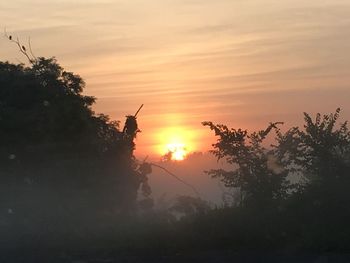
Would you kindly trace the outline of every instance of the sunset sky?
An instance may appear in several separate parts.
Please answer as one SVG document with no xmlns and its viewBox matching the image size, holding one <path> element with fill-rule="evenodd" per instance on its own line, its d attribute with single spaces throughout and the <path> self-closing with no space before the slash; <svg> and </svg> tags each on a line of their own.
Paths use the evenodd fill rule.
<svg viewBox="0 0 350 263">
<path fill-rule="evenodd" d="M 209 120 L 238 128 L 259 129 L 271 121 L 285 121 L 287 127 L 301 124 L 303 111 L 330 113 L 338 107 L 342 108 L 342 120 L 350 118 L 350 0 L 215 0 L 44 0 L 0 0 L 0 26 L 26 44 L 29 36 L 35 55 L 48 57 L 55 56 L 65 69 L 81 75 L 86 82 L 85 93 L 99 98 L 94 111 L 109 114 L 111 118 L 123 121 L 125 115 L 135 113 L 141 104 L 145 104 L 138 118 L 142 132 L 137 139 L 137 154 L 141 156 L 161 154 L 165 145 L 178 141 L 185 144 L 189 151 L 207 151 L 214 140 L 212 133 L 206 128 L 201 126 L 201 122 Z M 3 37 L 0 40 L 0 61 L 27 62 L 15 46 Z"/>
</svg>

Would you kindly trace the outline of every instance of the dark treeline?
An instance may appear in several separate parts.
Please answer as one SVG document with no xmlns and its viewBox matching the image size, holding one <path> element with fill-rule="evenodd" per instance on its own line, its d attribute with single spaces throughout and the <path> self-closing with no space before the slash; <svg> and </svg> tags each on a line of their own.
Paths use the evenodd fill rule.
<svg viewBox="0 0 350 263">
<path fill-rule="evenodd" d="M 33 251 L 44 247 L 60 251 L 62 257 L 79 252 L 81 257 L 88 257 L 97 251 L 104 255 L 140 252 L 148 254 L 158 254 L 179 255 L 189 253 L 214 253 L 217 257 L 228 251 L 240 253 L 246 251 L 284 251 L 292 253 L 346 253 L 350 251 L 350 133 L 346 123 L 337 123 L 340 111 L 324 116 L 317 114 L 315 119 L 304 113 L 305 128 L 294 127 L 283 133 L 279 128 L 282 123 L 272 123 L 264 130 L 253 133 L 207 122 L 202 123 L 212 129 L 218 138 L 211 151 L 219 159 L 224 159 L 232 165 L 232 170 L 210 170 L 208 174 L 221 180 L 235 194 L 229 201 L 225 200 L 221 207 L 210 208 L 206 202 L 197 198 L 180 197 L 173 206 L 163 211 L 154 210 L 146 175 L 152 171 L 146 163 L 138 164 L 133 155 L 134 139 L 138 130 L 135 116 L 128 116 L 123 130 L 118 122 L 110 121 L 108 116 L 94 113 L 91 108 L 96 98 L 83 95 L 84 82 L 80 77 L 61 68 L 54 59 L 37 58 L 29 67 L 0 62 L 0 240 L 2 249 L 19 249 Z M 143 191 L 145 199 L 137 201 L 138 190 Z M 267 146 L 267 142 L 273 141 L 273 145 Z M 175 215 L 185 215 L 178 219 Z"/>
<path fill-rule="evenodd" d="M 226 237 L 222 243 L 237 246 L 255 248 L 279 248 L 321 251 L 349 251 L 350 229 L 348 224 L 350 217 L 349 203 L 350 199 L 350 133 L 346 123 L 336 124 L 341 110 L 337 108 L 336 113 L 322 116 L 318 113 L 314 121 L 308 114 L 304 113 L 305 124 L 303 129 L 296 127 L 290 129 L 283 134 L 278 127 L 283 123 L 272 123 L 264 130 L 250 134 L 245 130 L 230 129 L 223 125 L 215 125 L 209 121 L 203 123 L 215 132 L 218 139 L 212 152 L 219 158 L 224 158 L 236 168 L 230 171 L 218 170 L 208 171 L 211 176 L 221 178 L 225 185 L 238 190 L 238 194 L 233 205 L 230 209 L 217 209 L 213 214 L 224 221 L 218 226 L 231 226 L 230 233 L 235 236 L 231 239 Z M 263 145 L 268 136 L 274 138 L 274 143 L 269 148 Z M 214 230 L 225 236 L 225 227 Z"/>
<path fill-rule="evenodd" d="M 30 243 L 58 235 L 82 233 L 97 221 L 105 223 L 118 215 L 130 214 L 135 208 L 138 187 L 142 186 L 142 174 L 133 156 L 134 144 L 133 140 L 138 132 L 136 117 L 128 116 L 124 129 L 120 129 L 118 122 L 109 120 L 108 116 L 94 113 L 91 108 L 95 101 L 94 97 L 81 95 L 85 84 L 79 76 L 65 70 L 59 66 L 55 59 L 37 58 L 29 67 L 0 62 L 0 205 L 1 243 L 12 241 L 15 243 L 27 236 Z"/>
</svg>

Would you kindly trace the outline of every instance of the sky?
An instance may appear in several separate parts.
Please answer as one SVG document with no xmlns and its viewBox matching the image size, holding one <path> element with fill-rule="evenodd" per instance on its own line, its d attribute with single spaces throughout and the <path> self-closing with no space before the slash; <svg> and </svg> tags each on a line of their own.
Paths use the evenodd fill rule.
<svg viewBox="0 0 350 263">
<path fill-rule="evenodd" d="M 139 125 L 142 132 L 137 139 L 137 157 L 156 156 L 164 152 L 165 145 L 175 142 L 183 143 L 190 151 L 207 151 L 216 139 L 208 128 L 201 125 L 202 120 L 226 124 L 233 128 L 262 129 L 271 121 L 284 121 L 286 128 L 296 125 L 302 125 L 303 111 L 313 114 L 334 112 L 337 107 L 342 107 L 342 120 L 350 119 L 350 54 L 349 50 L 350 36 L 350 0 L 215 0 L 47 0 L 12 0 L 0 2 L 0 26 L 26 44 L 30 36 L 33 50 L 36 56 L 55 57 L 66 70 L 79 74 L 86 82 L 85 94 L 95 96 L 98 100 L 93 110 L 108 114 L 113 119 L 123 122 L 125 115 L 134 114 L 140 105 L 145 104 L 138 117 Z M 14 45 L 1 36 L 0 41 L 0 60 L 7 60 L 16 63 L 25 61 Z"/>
</svg>

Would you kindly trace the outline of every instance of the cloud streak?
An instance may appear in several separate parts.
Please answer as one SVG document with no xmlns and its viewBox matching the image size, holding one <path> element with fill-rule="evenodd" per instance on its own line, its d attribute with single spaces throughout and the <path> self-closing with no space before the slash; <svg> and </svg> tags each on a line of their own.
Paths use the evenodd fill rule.
<svg viewBox="0 0 350 263">
<path fill-rule="evenodd" d="M 346 87 L 350 81 L 350 54 L 348 50 L 350 23 L 350 3 L 344 0 L 324 1 L 318 0 L 310 2 L 290 0 L 276 2 L 271 0 L 262 1 L 254 0 L 238 1 L 184 0 L 86 1 L 35 1 L 14 0 L 0 2 L 0 23 L 24 40 L 31 35 L 34 52 L 39 55 L 56 56 L 65 68 L 80 74 L 87 82 L 86 93 L 94 95 L 99 99 L 94 110 L 110 113 L 112 117 L 121 119 L 141 104 L 146 103 L 140 119 L 144 132 L 138 142 L 143 152 L 155 142 L 146 133 L 156 132 L 163 125 L 181 125 L 199 132 L 198 143 L 200 149 L 207 149 L 210 145 L 200 145 L 207 139 L 200 131 L 200 122 L 204 120 L 218 121 L 234 125 L 259 126 L 277 116 L 299 116 L 300 111 L 333 111 L 336 104 L 344 108 L 344 115 L 350 117 L 350 109 L 343 99 L 349 95 Z M 14 47 L 2 39 L 0 43 L 0 56 L 2 60 L 14 61 L 19 55 Z M 166 119 L 163 124 L 159 119 Z"/>
</svg>

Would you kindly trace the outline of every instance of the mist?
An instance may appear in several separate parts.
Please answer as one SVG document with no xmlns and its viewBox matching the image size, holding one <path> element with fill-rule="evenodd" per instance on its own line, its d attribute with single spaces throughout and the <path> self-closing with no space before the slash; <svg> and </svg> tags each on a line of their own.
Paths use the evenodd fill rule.
<svg viewBox="0 0 350 263">
<path fill-rule="evenodd" d="M 285 1 L 175 0 L 33 1 L 14 0 L 0 2 L 0 23 L 3 27 L 0 48 L 0 262 L 57 262 L 82 263 L 131 262 L 350 262 L 350 129 L 349 125 L 350 115 L 350 56 L 348 50 L 350 35 L 350 2 L 345 0 Z"/>
</svg>

